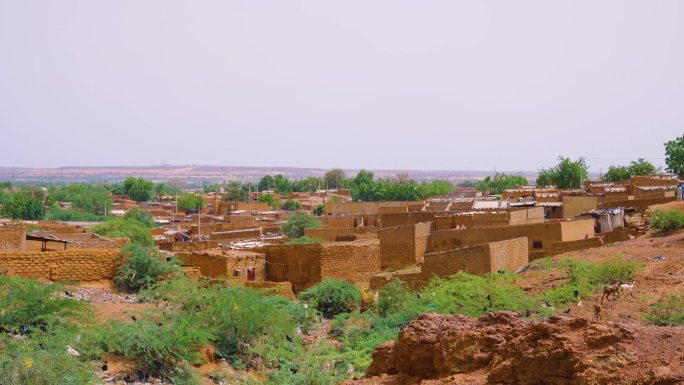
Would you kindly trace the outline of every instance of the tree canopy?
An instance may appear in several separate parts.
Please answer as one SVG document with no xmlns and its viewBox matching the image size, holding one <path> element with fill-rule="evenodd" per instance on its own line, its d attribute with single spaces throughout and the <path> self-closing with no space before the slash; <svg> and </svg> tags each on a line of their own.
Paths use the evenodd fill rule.
<svg viewBox="0 0 684 385">
<path fill-rule="evenodd" d="M 204 199 L 199 195 L 187 193 L 178 197 L 177 202 L 177 206 L 182 210 L 190 210 L 202 208 L 204 205 Z"/>
<path fill-rule="evenodd" d="M 37 220 L 45 217 L 46 211 L 42 202 L 34 198 L 23 192 L 17 192 L 9 195 L 5 200 L 3 205 L 0 209 L 0 215 L 10 218 L 28 220 Z"/>
<path fill-rule="evenodd" d="M 334 168 L 325 173 L 324 178 L 325 183 L 327 188 L 333 189 L 343 187 L 343 184 L 346 178 L 346 174 L 344 170 L 338 168 Z"/>
<path fill-rule="evenodd" d="M 154 183 L 150 181 L 141 178 L 129 177 L 123 181 L 123 192 L 134 200 L 139 202 L 143 202 L 150 201 L 154 193 Z"/>
<path fill-rule="evenodd" d="M 536 183 L 539 187 L 555 185 L 558 188 L 564 189 L 569 188 L 579 188 L 582 184 L 582 182 L 588 178 L 588 168 L 583 157 L 575 161 L 568 158 L 561 156 L 557 165 L 550 168 L 544 168 L 540 169 Z"/>
<path fill-rule="evenodd" d="M 491 176 L 486 177 L 483 181 L 477 184 L 477 189 L 484 191 L 488 191 L 492 194 L 502 194 L 504 190 L 527 185 L 528 181 L 525 177 L 518 175 L 510 175 L 497 172 L 493 177 Z"/>
<path fill-rule="evenodd" d="M 117 238 L 129 238 L 132 243 L 144 246 L 154 246 L 154 241 L 150 232 L 147 226 L 138 220 L 119 218 L 104 222 L 95 226 L 90 229 L 90 232 L 106 237 Z"/>
<path fill-rule="evenodd" d="M 652 175 L 658 173 L 659 171 L 652 163 L 640 157 L 638 160 L 631 162 L 629 166 L 610 166 L 603 178 L 605 181 L 617 182 L 629 179 L 633 175 Z"/>
<path fill-rule="evenodd" d="M 304 230 L 308 228 L 318 228 L 322 227 L 322 223 L 319 220 L 312 216 L 303 214 L 296 214 L 291 217 L 282 227 L 283 233 L 290 238 L 298 238 L 304 236 Z"/>
<path fill-rule="evenodd" d="M 680 136 L 682 137 L 678 137 L 665 143 L 665 147 L 666 157 L 665 161 L 667 166 L 667 171 L 674 173 L 680 176 L 684 176 L 684 135 Z"/>
</svg>

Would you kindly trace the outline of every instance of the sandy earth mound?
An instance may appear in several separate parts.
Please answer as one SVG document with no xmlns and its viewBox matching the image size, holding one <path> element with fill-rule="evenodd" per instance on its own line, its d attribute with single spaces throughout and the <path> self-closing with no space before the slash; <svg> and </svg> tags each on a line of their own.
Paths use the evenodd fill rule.
<svg viewBox="0 0 684 385">
<path fill-rule="evenodd" d="M 368 378 L 348 382 L 347 385 L 466 384 L 648 384 L 684 384 L 684 327 L 658 327 L 629 322 L 618 323 L 593 321 L 565 316 L 555 316 L 544 322 L 529 321 L 512 312 L 496 312 L 477 318 L 458 315 L 424 314 L 412 322 L 400 333 L 398 341 L 385 343 L 375 350 Z"/>
</svg>

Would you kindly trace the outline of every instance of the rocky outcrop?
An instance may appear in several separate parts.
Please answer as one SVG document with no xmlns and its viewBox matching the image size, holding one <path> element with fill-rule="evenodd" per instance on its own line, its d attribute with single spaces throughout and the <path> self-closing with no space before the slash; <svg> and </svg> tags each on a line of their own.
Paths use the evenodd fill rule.
<svg viewBox="0 0 684 385">
<path fill-rule="evenodd" d="M 649 326 L 636 323 L 613 323 L 595 322 L 580 318 L 556 316 L 544 322 L 529 321 L 512 312 L 496 312 L 477 318 L 458 315 L 423 314 L 401 331 L 398 341 L 385 343 L 376 349 L 368 373 L 370 377 L 349 384 L 414 384 L 467 383 L 564 385 L 569 384 L 678 384 L 684 382 L 684 329 Z"/>
</svg>

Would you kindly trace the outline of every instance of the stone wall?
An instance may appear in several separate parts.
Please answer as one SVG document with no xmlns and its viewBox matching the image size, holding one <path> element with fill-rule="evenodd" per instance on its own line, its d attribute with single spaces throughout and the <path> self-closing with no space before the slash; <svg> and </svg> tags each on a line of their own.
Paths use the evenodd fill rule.
<svg viewBox="0 0 684 385">
<path fill-rule="evenodd" d="M 36 251 L 6 252 L 0 253 L 0 268 L 8 274 L 31 278 L 49 279 L 54 281 L 61 280 L 86 281 L 112 280 L 120 263 L 119 249 L 80 249 L 71 251 L 58 251 L 42 252 Z"/>
</svg>

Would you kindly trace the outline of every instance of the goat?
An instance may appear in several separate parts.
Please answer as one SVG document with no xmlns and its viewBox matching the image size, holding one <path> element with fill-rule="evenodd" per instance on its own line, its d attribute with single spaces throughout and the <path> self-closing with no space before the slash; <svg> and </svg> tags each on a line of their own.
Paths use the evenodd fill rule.
<svg viewBox="0 0 684 385">
<path fill-rule="evenodd" d="M 603 294 L 600 301 L 601 305 L 605 297 L 609 301 L 612 294 L 614 300 L 618 298 L 621 290 L 621 286 L 624 282 L 621 280 L 617 280 L 612 283 L 604 287 Z"/>
<path fill-rule="evenodd" d="M 620 285 L 620 294 L 626 293 L 624 292 L 627 291 L 627 295 L 633 297 L 633 290 L 636 286 L 636 282 L 635 281 L 631 281 L 629 282 L 625 282 Z"/>
<path fill-rule="evenodd" d="M 602 309 L 600 304 L 595 304 L 593 305 L 594 311 L 594 319 L 596 320 L 600 320 L 602 319 L 601 315 L 601 311 Z"/>
</svg>

